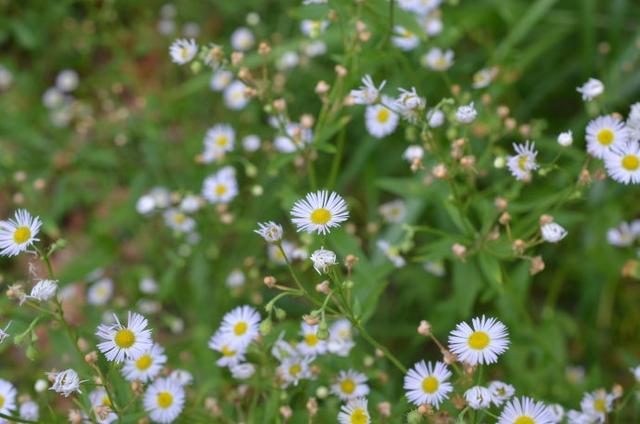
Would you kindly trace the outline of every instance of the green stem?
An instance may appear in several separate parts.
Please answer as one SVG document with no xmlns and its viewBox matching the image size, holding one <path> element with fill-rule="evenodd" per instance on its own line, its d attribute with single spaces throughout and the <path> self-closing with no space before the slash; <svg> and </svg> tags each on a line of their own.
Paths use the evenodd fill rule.
<svg viewBox="0 0 640 424">
<path fill-rule="evenodd" d="M 402 364 L 388 349 L 373 338 L 364 328 L 359 321 L 354 318 L 351 314 L 348 318 L 352 323 L 360 332 L 364 339 L 368 342 L 373 346 L 382 351 L 387 358 L 404 374 L 407 374 L 407 369 Z"/>
<path fill-rule="evenodd" d="M 23 419 L 19 417 L 16 417 L 0 413 L 0 418 L 7 420 L 11 422 L 21 423 L 34 424 L 39 424 L 39 422 L 38 421 L 34 421 Z"/>
</svg>

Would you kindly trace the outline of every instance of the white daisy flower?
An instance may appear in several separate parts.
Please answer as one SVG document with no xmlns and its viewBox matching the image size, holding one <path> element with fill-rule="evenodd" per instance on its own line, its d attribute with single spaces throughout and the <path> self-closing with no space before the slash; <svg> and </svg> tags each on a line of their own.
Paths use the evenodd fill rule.
<svg viewBox="0 0 640 424">
<path fill-rule="evenodd" d="M 255 373 L 256 369 L 254 365 L 250 363 L 244 363 L 240 364 L 229 367 L 233 378 L 241 380 L 245 380 L 251 378 Z"/>
<path fill-rule="evenodd" d="M 378 240 L 376 244 L 378 248 L 382 250 L 386 257 L 393 263 L 396 268 L 401 268 L 406 265 L 406 261 L 400 254 L 399 249 L 395 246 L 391 245 L 390 243 L 385 240 Z"/>
<path fill-rule="evenodd" d="M 632 245 L 635 241 L 637 235 L 633 228 L 630 224 L 626 222 L 622 222 L 617 228 L 612 228 L 608 229 L 607 233 L 607 237 L 608 243 L 614 246 L 621 247 L 627 247 Z"/>
<path fill-rule="evenodd" d="M 559 404 L 552 404 L 547 406 L 547 411 L 553 423 L 556 424 L 562 421 L 564 417 L 565 413 L 564 408 Z"/>
<path fill-rule="evenodd" d="M 456 329 L 451 332 L 449 338 L 449 348 L 451 352 L 455 354 L 460 362 L 464 362 L 471 365 L 484 364 L 489 364 L 497 362 L 497 358 L 508 349 L 509 342 L 507 329 L 502 323 L 494 318 L 487 318 L 483 315 L 472 319 L 472 326 L 464 322 L 457 324 Z"/>
<path fill-rule="evenodd" d="M 453 65 L 454 53 L 451 49 L 444 51 L 439 48 L 432 48 L 429 52 L 422 57 L 422 65 L 432 70 L 441 72 L 447 70 Z"/>
<path fill-rule="evenodd" d="M 311 254 L 310 259 L 313 263 L 313 267 L 319 274 L 328 273 L 329 268 L 337 264 L 336 259 L 336 255 L 334 251 L 327 250 L 322 247 Z"/>
<path fill-rule="evenodd" d="M 187 194 L 181 201 L 179 207 L 181 211 L 188 213 L 193 213 L 198 211 L 202 206 L 202 201 L 200 197 L 192 194 Z"/>
<path fill-rule="evenodd" d="M 290 260 L 294 259 L 294 253 L 297 248 L 293 243 L 283 239 L 280 245 L 280 247 L 275 244 L 270 244 L 267 246 L 269 259 L 273 262 L 280 265 L 285 265 L 287 261 L 287 257 Z M 286 255 L 286 259 L 282 251 L 283 250 Z M 305 254 L 304 258 L 306 259 L 307 255 Z"/>
<path fill-rule="evenodd" d="M 626 125 L 629 131 L 629 137 L 630 141 L 640 141 L 640 102 L 639 102 L 632 105 L 626 123 Z"/>
<path fill-rule="evenodd" d="M 369 392 L 369 388 L 366 383 L 368 379 L 365 375 L 356 371 L 350 369 L 346 371 L 340 371 L 336 383 L 331 386 L 332 392 L 344 401 L 363 397 L 367 396 Z"/>
<path fill-rule="evenodd" d="M 271 350 L 271 354 L 277 359 L 282 362 L 284 359 L 294 357 L 301 356 L 300 354 L 292 344 L 284 340 L 284 332 L 281 332 L 278 338 L 274 344 Z"/>
<path fill-rule="evenodd" d="M 417 16 L 418 23 L 422 28 L 427 35 L 433 37 L 441 34 L 444 29 L 444 24 L 441 17 L 438 13 L 433 13 L 422 16 Z"/>
<path fill-rule="evenodd" d="M 492 395 L 489 389 L 481 386 L 474 386 L 465 391 L 464 397 L 469 407 L 475 410 L 488 408 L 490 406 L 492 399 Z"/>
<path fill-rule="evenodd" d="M 640 366 L 635 366 L 637 367 L 630 368 L 630 370 L 634 376 L 636 382 L 640 382 Z"/>
<path fill-rule="evenodd" d="M 318 191 L 314 193 L 308 193 L 305 198 L 297 201 L 294 205 L 291 211 L 292 221 L 297 227 L 297 232 L 304 231 L 309 233 L 316 232 L 319 234 L 325 234 L 329 233 L 331 228 L 339 227 L 339 224 L 347 220 L 349 215 L 346 202 L 340 195 L 334 192 L 322 191 Z"/>
<path fill-rule="evenodd" d="M 274 138 L 274 147 L 278 152 L 285 153 L 292 153 L 302 149 L 305 146 L 309 144 L 313 141 L 313 133 L 311 129 L 305 128 L 301 125 L 296 123 L 288 123 L 286 126 L 286 135 L 279 135 Z"/>
<path fill-rule="evenodd" d="M 76 89 L 78 85 L 79 79 L 77 72 L 73 70 L 67 69 L 62 71 L 57 75 L 56 80 L 56 87 L 60 90 L 64 92 L 70 92 Z"/>
<path fill-rule="evenodd" d="M 382 81 L 379 87 L 376 87 L 370 75 L 366 74 L 362 79 L 362 86 L 358 89 L 351 90 L 350 95 L 354 104 L 358 104 L 371 105 L 375 103 L 378 99 L 381 91 L 384 87 L 387 81 Z"/>
<path fill-rule="evenodd" d="M 20 418 L 27 420 L 34 421 L 38 421 L 39 417 L 39 407 L 37 403 L 31 400 L 23 402 L 20 406 L 19 411 Z"/>
<path fill-rule="evenodd" d="M 170 55 L 174 63 L 181 65 L 185 64 L 189 62 L 196 56 L 198 49 L 196 42 L 192 39 L 189 40 L 185 39 L 178 39 L 173 42 L 169 49 Z"/>
<path fill-rule="evenodd" d="M 258 223 L 259 228 L 253 231 L 260 235 L 263 239 L 269 243 L 276 243 L 282 240 L 283 232 L 282 226 L 272 221 L 268 221 L 263 223 Z"/>
<path fill-rule="evenodd" d="M 60 372 L 51 372 L 46 374 L 54 380 L 49 390 L 52 390 L 66 397 L 75 392 L 81 393 L 80 386 L 83 381 L 80 381 L 79 377 L 76 371 L 72 369 L 68 369 Z"/>
<path fill-rule="evenodd" d="M 229 124 L 218 124 L 208 129 L 205 136 L 204 142 L 205 150 L 203 154 L 203 161 L 206 163 L 210 163 L 223 157 L 225 153 L 232 151 L 234 147 L 235 137 L 235 131 Z"/>
<path fill-rule="evenodd" d="M 554 424 L 549 414 L 546 406 L 541 402 L 537 402 L 530 398 L 526 397 L 516 398 L 506 404 L 506 405 L 499 417 L 498 424 Z"/>
<path fill-rule="evenodd" d="M 401 199 L 397 199 L 383 204 L 378 208 L 379 212 L 388 223 L 399 223 L 403 222 L 406 216 L 407 211 L 405 202 Z"/>
<path fill-rule="evenodd" d="M 129 381 L 137 381 L 148 382 L 154 379 L 162 370 L 167 361 L 167 357 L 164 353 L 164 349 L 159 344 L 154 344 L 151 348 L 144 353 L 135 360 L 130 359 L 125 362 L 121 371 L 124 377 Z"/>
<path fill-rule="evenodd" d="M 127 322 L 126 326 L 122 325 L 114 313 L 115 324 L 103 324 L 99 325 L 96 332 L 96 336 L 103 341 L 98 344 L 98 348 L 105 356 L 107 360 L 119 363 L 128 360 L 136 360 L 152 347 L 151 330 L 147 328 L 149 322 L 142 315 L 132 312 L 128 312 Z"/>
<path fill-rule="evenodd" d="M 212 91 L 216 92 L 220 92 L 229 86 L 233 80 L 233 73 L 229 71 L 221 69 L 217 69 L 219 70 L 214 71 L 211 77 L 209 85 Z"/>
<path fill-rule="evenodd" d="M 636 142 L 628 142 L 619 147 L 613 147 L 610 151 L 605 153 L 604 160 L 604 164 L 608 175 L 616 181 L 625 184 L 636 184 L 640 183 L 640 143 Z"/>
<path fill-rule="evenodd" d="M 245 359 L 244 352 L 246 348 L 238 344 L 236 348 L 231 346 L 232 339 L 228 333 L 218 331 L 211 338 L 208 345 L 211 349 L 221 353 L 222 355 L 215 363 L 220 367 L 232 367 L 244 361 Z"/>
<path fill-rule="evenodd" d="M 561 146 L 566 147 L 570 146 L 573 142 L 573 135 L 571 130 L 570 130 L 563 132 L 558 135 L 557 141 Z"/>
<path fill-rule="evenodd" d="M 536 159 L 538 153 L 535 148 L 535 143 L 527 141 L 525 144 L 519 144 L 513 143 L 513 147 L 516 152 L 516 155 L 509 156 L 507 160 L 507 166 L 514 177 L 519 180 L 528 180 L 531 176 L 531 171 L 538 169 L 539 165 L 537 164 Z"/>
<path fill-rule="evenodd" d="M 148 194 L 139 197 L 136 203 L 136 211 L 142 215 L 147 215 L 151 213 L 156 208 L 155 202 L 152 196 Z"/>
<path fill-rule="evenodd" d="M 14 218 L 0 222 L 0 256 L 15 256 L 25 251 L 35 242 L 40 240 L 36 237 L 40 229 L 42 222 L 39 217 L 32 217 L 28 211 L 24 209 L 20 209 L 15 212 Z"/>
<path fill-rule="evenodd" d="M 8 89 L 11 85 L 13 81 L 13 76 L 10 70 L 5 67 L 1 65 L 0 66 L 0 90 L 4 90 Z"/>
<path fill-rule="evenodd" d="M 411 145 L 403 152 L 403 157 L 407 162 L 411 163 L 422 160 L 424 154 L 424 150 L 421 146 L 417 145 Z"/>
<path fill-rule="evenodd" d="M 327 350 L 331 353 L 339 356 L 346 357 L 355 345 L 353 338 L 353 329 L 351 324 L 348 320 L 343 318 L 336 321 L 329 327 L 329 338 L 327 341 Z"/>
<path fill-rule="evenodd" d="M 426 117 L 428 124 L 431 128 L 437 128 L 443 125 L 445 121 L 445 114 L 439 109 L 430 109 L 427 113 Z"/>
<path fill-rule="evenodd" d="M 8 332 L 7 331 L 11 324 L 11 322 L 9 322 L 5 327 L 4 329 L 0 329 L 0 344 L 2 343 L 10 336 Z"/>
<path fill-rule="evenodd" d="M 604 87 L 603 83 L 599 80 L 594 78 L 590 78 L 586 83 L 576 89 L 580 93 L 582 94 L 582 99 L 585 101 L 591 101 L 595 98 L 601 95 L 604 91 Z"/>
<path fill-rule="evenodd" d="M 169 227 L 175 231 L 182 233 L 186 233 L 190 232 L 194 229 L 196 224 L 195 220 L 187 215 L 182 211 L 178 209 L 172 208 L 164 211 L 164 218 L 167 225 Z"/>
<path fill-rule="evenodd" d="M 189 371 L 182 369 L 176 369 L 169 374 L 169 378 L 175 381 L 179 384 L 183 386 L 189 385 L 193 383 L 193 375 Z"/>
<path fill-rule="evenodd" d="M 304 52 L 307 56 L 312 58 L 324 55 L 327 51 L 327 47 L 326 43 L 320 40 L 314 40 L 314 41 L 307 43 L 303 46 Z"/>
<path fill-rule="evenodd" d="M 154 422 L 165 424 L 171 423 L 179 416 L 183 409 L 185 401 L 185 392 L 183 387 L 177 380 L 170 378 L 159 378 L 150 385 L 145 392 L 143 399 L 144 408 Z"/>
<path fill-rule="evenodd" d="M 34 299 L 40 302 L 44 302 L 53 299 L 57 291 L 58 287 L 57 281 L 51 280 L 40 280 L 32 289 L 29 298 Z"/>
<path fill-rule="evenodd" d="M 552 243 L 556 243 L 560 241 L 565 238 L 568 233 L 564 228 L 555 222 L 553 222 L 542 225 L 540 229 L 542 237 L 545 241 Z"/>
<path fill-rule="evenodd" d="M 300 333 L 304 339 L 295 346 L 302 355 L 313 356 L 321 355 L 327 352 L 327 342 L 318 338 L 317 333 L 320 325 L 310 325 L 302 321 Z"/>
<path fill-rule="evenodd" d="M 255 308 L 247 305 L 243 305 L 235 308 L 225 314 L 219 332 L 229 338 L 227 342 L 231 348 L 243 350 L 254 340 L 259 336 L 259 324 L 261 320 L 260 315 Z"/>
<path fill-rule="evenodd" d="M 368 424 L 372 422 L 367 407 L 368 401 L 364 398 L 357 398 L 349 401 L 347 404 L 342 406 L 338 416 L 338 420 L 339 424 Z"/>
<path fill-rule="evenodd" d="M 601 116 L 593 120 L 587 125 L 586 130 L 587 151 L 594 157 L 600 159 L 604 159 L 607 152 L 614 148 L 620 148 L 624 146 L 628 139 L 628 130 L 623 122 L 611 116 Z"/>
<path fill-rule="evenodd" d="M 10 382 L 0 378 L 0 413 L 7 415 L 11 415 L 16 408 L 16 396 L 17 392 L 14 386 Z M 5 423 L 6 421 L 4 419 L 0 418 L 0 423 Z"/>
<path fill-rule="evenodd" d="M 591 417 L 597 419 L 600 423 L 604 423 L 607 418 L 607 414 L 612 411 L 614 396 L 608 393 L 605 390 L 601 389 L 590 393 L 586 393 L 581 401 L 581 407 L 582 411 Z"/>
<path fill-rule="evenodd" d="M 227 277 L 225 281 L 225 285 L 230 288 L 234 288 L 241 287 L 245 284 L 246 280 L 244 272 L 241 270 L 236 268 L 231 271 Z"/>
<path fill-rule="evenodd" d="M 103 305 L 107 303 L 111 298 L 113 294 L 113 281 L 109 278 L 103 278 L 90 286 L 87 292 L 87 300 L 89 304 L 94 305 Z"/>
<path fill-rule="evenodd" d="M 473 77 L 472 88 L 478 89 L 485 88 L 490 85 L 497 76 L 499 71 L 497 67 L 492 67 L 490 68 L 484 68 L 475 73 Z"/>
<path fill-rule="evenodd" d="M 49 109 L 53 109 L 58 108 L 64 105 L 65 101 L 66 101 L 64 93 L 59 90 L 58 88 L 54 87 L 50 87 L 43 93 L 42 98 L 42 102 L 45 107 Z"/>
<path fill-rule="evenodd" d="M 245 152 L 254 152 L 260 149 L 261 145 L 261 140 L 259 136 L 255 135 L 248 135 L 242 138 L 242 146 Z"/>
<path fill-rule="evenodd" d="M 598 420 L 581 411 L 569 410 L 566 415 L 568 424 L 597 424 Z"/>
<path fill-rule="evenodd" d="M 313 20 L 305 19 L 301 21 L 300 26 L 301 32 L 306 36 L 312 38 L 316 38 L 320 36 L 325 31 L 329 24 L 329 22 L 325 20 Z"/>
<path fill-rule="evenodd" d="M 393 133 L 397 127 L 399 118 L 397 114 L 382 104 L 375 104 L 367 107 L 365 113 L 365 120 L 367 131 L 373 136 L 377 138 L 382 138 Z"/>
<path fill-rule="evenodd" d="M 494 405 L 498 406 L 502 405 L 505 401 L 509 400 L 515 393 L 515 389 L 512 385 L 499 381 L 491 381 L 488 387 L 492 397 L 491 400 Z"/>
<path fill-rule="evenodd" d="M 118 420 L 118 416 L 111 410 L 112 402 L 105 389 L 99 388 L 89 393 L 89 398 L 95 415 L 97 419 L 98 424 L 109 424 Z"/>
<path fill-rule="evenodd" d="M 254 35 L 250 29 L 246 27 L 238 27 L 232 34 L 230 40 L 231 45 L 235 50 L 242 51 L 246 51 L 252 48 L 255 43 L 255 39 Z"/>
<path fill-rule="evenodd" d="M 294 68 L 300 64 L 300 57 L 296 51 L 285 51 L 276 62 L 276 68 L 281 71 L 289 70 Z"/>
<path fill-rule="evenodd" d="M 434 364 L 430 362 L 426 363 L 424 360 L 415 364 L 404 377 L 404 387 L 407 399 L 415 405 L 419 406 L 423 404 L 428 404 L 433 406 L 437 409 L 442 402 L 448 398 L 448 395 L 453 389 L 452 385 L 447 381 L 452 375 L 444 363 L 438 361 Z"/>
<path fill-rule="evenodd" d="M 231 110 L 241 110 L 249 103 L 250 99 L 246 94 L 247 86 L 243 83 L 241 81 L 235 80 L 227 86 L 224 90 L 223 94 L 224 102 L 227 108 Z"/>
<path fill-rule="evenodd" d="M 455 116 L 458 122 L 464 124 L 469 124 L 475 121 L 478 114 L 473 102 L 468 105 L 464 105 L 457 108 Z"/>
<path fill-rule="evenodd" d="M 389 107 L 398 111 L 402 116 L 405 119 L 411 123 L 416 123 L 426 106 L 426 99 L 418 95 L 415 87 L 412 87 L 410 91 L 402 88 L 398 88 L 400 93 L 393 103 L 388 105 Z M 383 97 L 383 101 L 390 102 L 390 101 Z"/>
<path fill-rule="evenodd" d="M 230 166 L 225 166 L 216 173 L 209 176 L 204 180 L 203 184 L 202 195 L 210 204 L 224 203 L 228 203 L 236 197 L 238 193 L 238 186 L 236 181 L 234 168 Z"/>
<path fill-rule="evenodd" d="M 281 379 L 283 382 L 285 387 L 292 385 L 297 386 L 300 380 L 305 379 L 312 379 L 312 374 L 309 366 L 313 359 L 312 357 L 291 356 L 284 359 L 278 367 L 276 373 Z"/>
<path fill-rule="evenodd" d="M 391 40 L 395 46 L 404 51 L 409 51 L 415 49 L 419 45 L 420 41 L 419 37 L 416 34 L 404 27 L 399 25 L 394 25 L 394 35 Z"/>
</svg>

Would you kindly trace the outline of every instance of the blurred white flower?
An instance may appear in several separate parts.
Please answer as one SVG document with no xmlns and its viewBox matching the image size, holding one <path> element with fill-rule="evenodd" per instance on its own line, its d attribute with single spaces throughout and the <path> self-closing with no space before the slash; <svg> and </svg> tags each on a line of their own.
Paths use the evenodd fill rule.
<svg viewBox="0 0 640 424">
<path fill-rule="evenodd" d="M 76 371 L 72 369 L 68 369 L 60 372 L 50 372 L 46 374 L 53 380 L 52 386 L 48 389 L 54 391 L 66 397 L 75 392 L 81 393 L 80 386 L 83 381 L 81 381 Z"/>
<path fill-rule="evenodd" d="M 311 254 L 310 258 L 313 263 L 314 269 L 320 274 L 324 273 L 326 274 L 331 266 L 336 265 L 336 255 L 333 251 L 327 250 L 322 247 Z"/>
<path fill-rule="evenodd" d="M 552 222 L 542 225 L 540 229 L 543 239 L 548 242 L 552 243 L 556 243 L 560 241 L 565 238 L 568 233 L 564 228 L 555 222 Z"/>
<path fill-rule="evenodd" d="M 605 88 L 603 84 L 600 80 L 594 78 L 590 78 L 588 81 L 581 86 L 577 88 L 577 91 L 582 94 L 582 99 L 585 101 L 591 101 L 595 98 L 603 94 Z"/>
</svg>

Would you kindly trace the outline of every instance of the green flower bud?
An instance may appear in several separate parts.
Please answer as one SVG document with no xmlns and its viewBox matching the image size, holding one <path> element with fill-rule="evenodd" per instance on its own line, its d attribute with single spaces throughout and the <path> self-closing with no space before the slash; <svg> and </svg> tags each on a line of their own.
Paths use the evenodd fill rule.
<svg viewBox="0 0 640 424">
<path fill-rule="evenodd" d="M 267 318 L 261 322 L 259 328 L 260 332 L 263 336 L 267 336 L 271 331 L 273 327 L 272 321 L 271 318 Z"/>
</svg>

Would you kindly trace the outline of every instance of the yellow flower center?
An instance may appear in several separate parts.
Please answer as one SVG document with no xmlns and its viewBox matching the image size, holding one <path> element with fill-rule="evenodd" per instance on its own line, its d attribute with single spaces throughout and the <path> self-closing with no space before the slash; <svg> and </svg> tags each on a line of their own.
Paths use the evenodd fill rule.
<svg viewBox="0 0 640 424">
<path fill-rule="evenodd" d="M 13 237 L 16 244 L 22 244 L 28 241 L 31 237 L 31 232 L 29 228 L 27 227 L 20 227 L 15 230 Z"/>
<path fill-rule="evenodd" d="M 5 398 L 1 395 L 0 396 L 0 408 L 2 408 L 3 407 L 5 402 Z"/>
<path fill-rule="evenodd" d="M 170 407 L 173 403 L 173 395 L 166 391 L 164 391 L 157 394 L 157 402 L 158 406 L 164 409 L 166 409 Z"/>
<path fill-rule="evenodd" d="M 116 334 L 114 340 L 115 344 L 120 348 L 125 348 L 123 349 L 130 348 L 135 343 L 136 339 L 135 335 L 131 330 L 127 329 L 120 329 Z"/>
<path fill-rule="evenodd" d="M 136 367 L 140 370 L 144 370 L 148 369 L 151 365 L 152 363 L 152 359 L 150 355 L 146 354 L 140 357 L 140 358 L 136 360 Z"/>
<path fill-rule="evenodd" d="M 312 212 L 310 218 L 311 222 L 317 225 L 324 225 L 329 222 L 332 216 L 331 212 L 329 210 L 322 208 L 318 208 Z"/>
<path fill-rule="evenodd" d="M 234 326 L 233 330 L 236 336 L 241 336 L 246 333 L 246 332 L 248 328 L 248 324 L 244 321 L 240 321 Z"/>
<path fill-rule="evenodd" d="M 295 364 L 291 366 L 289 370 L 290 375 L 294 376 L 294 377 L 298 375 L 302 370 L 302 368 L 299 364 Z"/>
<path fill-rule="evenodd" d="M 627 155 L 623 157 L 622 161 L 622 165 L 626 170 L 633 171 L 637 170 L 640 166 L 640 161 L 637 156 L 633 155 Z"/>
<path fill-rule="evenodd" d="M 224 345 L 222 348 L 222 354 L 226 357 L 231 357 L 235 356 L 236 352 L 230 349 L 229 349 L 227 345 Z"/>
<path fill-rule="evenodd" d="M 340 383 L 340 387 L 342 391 L 343 392 L 349 394 L 353 393 L 355 391 L 356 385 L 353 380 L 349 379 L 345 379 Z"/>
<path fill-rule="evenodd" d="M 318 343 L 318 337 L 314 334 L 307 334 L 304 339 L 306 344 L 313 347 L 314 346 Z"/>
<path fill-rule="evenodd" d="M 438 379 L 432 376 L 428 376 L 423 380 L 422 384 L 422 388 L 425 393 L 430 393 L 430 394 L 434 393 L 438 390 L 439 386 L 439 382 Z"/>
<path fill-rule="evenodd" d="M 378 111 L 377 117 L 376 117 L 378 122 L 382 123 L 386 123 L 388 120 L 390 115 L 388 110 L 384 108 L 383 108 Z"/>
<path fill-rule="evenodd" d="M 222 184 L 218 184 L 215 188 L 215 194 L 219 196 L 223 195 L 227 192 L 227 188 L 226 186 Z"/>
<path fill-rule="evenodd" d="M 181 224 L 185 222 L 186 218 L 186 217 L 184 214 L 180 213 L 176 213 L 174 216 L 174 222 L 178 224 Z"/>
<path fill-rule="evenodd" d="M 536 424 L 534 420 L 531 417 L 527 416 L 519 416 L 514 422 L 514 424 Z"/>
<path fill-rule="evenodd" d="M 189 56 L 189 49 L 185 47 L 182 47 L 180 51 L 180 56 L 181 54 L 182 59 L 186 60 Z"/>
<path fill-rule="evenodd" d="M 351 417 L 351 424 L 366 424 L 368 419 L 368 416 L 365 410 L 361 408 L 357 408 L 352 412 Z"/>
<path fill-rule="evenodd" d="M 526 168 L 526 166 L 528 162 L 528 156 L 524 155 L 521 155 L 518 159 L 518 166 L 520 170 L 524 171 L 528 170 Z"/>
<path fill-rule="evenodd" d="M 228 138 L 226 136 L 222 135 L 217 138 L 216 143 L 219 147 L 224 147 L 226 146 L 228 142 Z"/>
<path fill-rule="evenodd" d="M 606 412 L 606 403 L 604 399 L 596 399 L 595 401 L 594 399 L 593 405 L 594 409 L 599 412 L 604 413 Z"/>
<path fill-rule="evenodd" d="M 108 396 L 105 395 L 102 400 L 102 405 L 111 407 L 111 402 Z"/>
<path fill-rule="evenodd" d="M 490 343 L 490 339 L 487 333 L 481 331 L 477 331 L 473 333 L 468 339 L 468 343 L 471 348 L 477 350 L 481 350 L 485 348 Z"/>
<path fill-rule="evenodd" d="M 597 139 L 599 143 L 605 146 L 607 146 L 611 144 L 614 140 L 614 134 L 612 130 L 608 129 L 601 129 L 597 134 Z"/>
</svg>

